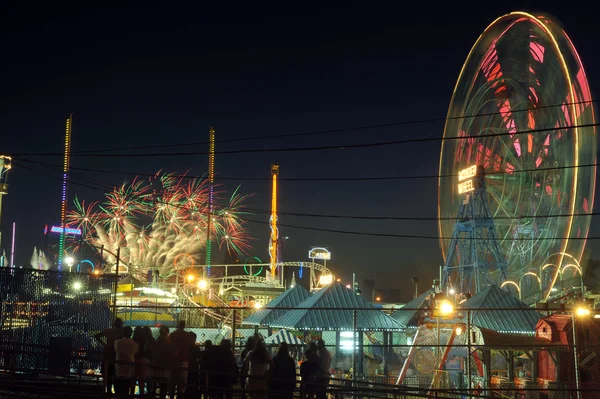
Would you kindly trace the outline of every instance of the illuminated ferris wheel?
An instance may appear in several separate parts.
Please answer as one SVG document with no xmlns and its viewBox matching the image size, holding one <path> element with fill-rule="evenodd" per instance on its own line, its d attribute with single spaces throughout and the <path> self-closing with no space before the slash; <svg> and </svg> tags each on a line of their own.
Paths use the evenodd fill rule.
<svg viewBox="0 0 600 399">
<path fill-rule="evenodd" d="M 581 61 L 569 37 L 557 23 L 547 17 L 520 12 L 515 12 L 500 17 L 488 26 L 472 48 L 461 71 L 451 100 L 444 132 L 439 169 L 438 206 L 440 244 L 445 259 L 447 254 L 460 199 L 455 177 L 446 177 L 475 164 L 484 166 L 489 207 L 496 224 L 498 240 L 507 260 L 509 278 L 540 268 L 545 258 L 556 253 L 567 253 L 579 260 L 583 253 L 591 219 L 594 198 L 596 150 L 595 117 L 589 86 Z"/>
</svg>

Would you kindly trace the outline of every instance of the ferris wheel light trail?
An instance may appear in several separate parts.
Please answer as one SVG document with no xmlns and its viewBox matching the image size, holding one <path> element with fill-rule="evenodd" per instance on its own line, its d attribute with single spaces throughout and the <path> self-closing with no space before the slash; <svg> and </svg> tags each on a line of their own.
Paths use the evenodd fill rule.
<svg viewBox="0 0 600 399">
<path fill-rule="evenodd" d="M 59 241 L 58 260 L 58 270 L 61 271 L 62 267 L 64 253 L 67 209 L 67 197 L 68 181 L 70 157 L 70 146 L 72 127 L 72 114 L 70 114 L 66 121 L 63 167 L 63 180 L 62 187 L 61 210 L 61 218 L 60 222 L 61 230 Z"/>
<path fill-rule="evenodd" d="M 483 32 L 475 43 L 461 69 L 453 94 L 444 131 L 444 138 L 464 137 L 458 140 L 442 140 L 438 180 L 438 227 L 442 253 L 445 259 L 449 251 L 447 237 L 452 225 L 442 217 L 455 213 L 459 196 L 455 187 L 440 177 L 461 170 L 474 163 L 484 166 L 488 175 L 501 174 L 490 178 L 488 185 L 490 209 L 494 218 L 514 220 L 498 223 L 499 242 L 507 258 L 509 277 L 516 279 L 543 264 L 547 254 L 557 254 L 557 270 L 561 269 L 566 256 L 581 259 L 589 232 L 595 190 L 596 158 L 595 112 L 587 78 L 579 56 L 567 34 L 556 22 L 546 16 L 515 12 L 497 18 Z M 550 285 L 543 288 L 543 298 L 548 299 L 558 277 L 558 271 L 553 274 Z M 486 118 L 451 120 L 462 115 L 500 113 Z M 542 113 L 532 111 L 551 103 L 562 104 L 559 108 Z M 572 215 L 563 219 L 539 217 L 558 213 Z M 518 133 L 528 130 L 548 132 L 540 135 Z M 498 131 L 509 132 L 503 136 L 496 135 Z M 580 165 L 591 165 L 590 169 L 581 169 Z M 529 242 L 519 241 L 525 237 Z M 582 211 L 589 215 L 578 215 Z"/>
<path fill-rule="evenodd" d="M 269 246 L 271 276 L 275 278 L 278 259 L 278 239 L 277 216 L 277 177 L 279 173 L 279 164 L 272 164 L 271 168 L 272 180 L 272 205 L 270 221 L 271 235 Z"/>
</svg>

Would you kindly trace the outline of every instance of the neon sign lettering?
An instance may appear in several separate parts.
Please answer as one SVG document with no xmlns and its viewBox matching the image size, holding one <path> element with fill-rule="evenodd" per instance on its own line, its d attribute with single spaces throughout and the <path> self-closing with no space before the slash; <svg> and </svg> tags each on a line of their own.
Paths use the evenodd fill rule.
<svg viewBox="0 0 600 399">
<path fill-rule="evenodd" d="M 461 194 L 469 192 L 474 191 L 474 189 L 473 180 L 468 180 L 468 181 L 458 184 L 458 193 Z"/>
<path fill-rule="evenodd" d="M 64 234 L 82 235 L 82 233 L 81 229 L 75 228 L 68 228 L 68 227 L 64 229 Z M 63 233 L 63 228 L 59 226 L 52 226 L 50 230 L 51 233 Z"/>
<path fill-rule="evenodd" d="M 458 178 L 459 182 L 469 179 L 476 176 L 477 172 L 477 165 L 473 165 L 468 168 L 464 169 L 460 171 L 459 172 Z"/>
</svg>

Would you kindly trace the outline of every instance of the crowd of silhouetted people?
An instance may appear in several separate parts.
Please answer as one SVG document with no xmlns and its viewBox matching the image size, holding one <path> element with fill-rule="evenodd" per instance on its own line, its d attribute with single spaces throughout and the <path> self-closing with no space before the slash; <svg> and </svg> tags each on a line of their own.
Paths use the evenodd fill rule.
<svg viewBox="0 0 600 399">
<path fill-rule="evenodd" d="M 301 362 L 297 362 L 291 354 L 286 343 L 280 343 L 273 357 L 262 339 L 258 335 L 248 338 L 238 364 L 231 341 L 225 339 L 215 346 L 209 339 L 199 345 L 196 341 L 196 334 L 185 330 L 185 322 L 181 321 L 172 333 L 167 326 L 160 327 L 158 338 L 154 338 L 149 327 L 132 328 L 124 325 L 121 319 L 116 319 L 115 325 L 96 335 L 96 339 L 104 345 L 103 376 L 105 394 L 112 395 L 113 390 L 118 397 L 132 397 L 138 388 L 138 396 L 149 398 L 193 398 L 230 399 L 237 388 L 244 399 L 291 399 L 298 388 L 303 399 L 325 399 L 330 381 L 331 356 L 322 340 L 307 345 Z"/>
</svg>

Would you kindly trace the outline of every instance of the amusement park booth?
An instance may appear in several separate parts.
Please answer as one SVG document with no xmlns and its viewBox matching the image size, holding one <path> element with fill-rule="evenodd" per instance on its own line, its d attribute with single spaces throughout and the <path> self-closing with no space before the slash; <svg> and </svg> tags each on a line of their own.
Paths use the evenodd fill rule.
<svg viewBox="0 0 600 399">
<path fill-rule="evenodd" d="M 501 389 L 514 388 L 515 375 L 525 376 L 532 367 L 533 360 L 527 351 L 550 343 L 535 337 L 535 329 L 541 315 L 495 285 L 491 285 L 464 302 L 450 314 L 443 317 L 431 306 L 425 306 L 419 317 L 420 323 L 413 338 L 410 349 L 396 383 L 425 389 L 444 388 L 464 389 L 470 385 L 472 389 L 487 390 L 494 388 Z M 521 370 L 515 370 L 515 364 L 518 364 Z"/>
<path fill-rule="evenodd" d="M 600 320 L 590 317 L 575 317 L 570 313 L 556 313 L 540 320 L 536 328 L 536 336 L 564 349 L 557 353 L 551 351 L 543 350 L 537 352 L 537 381 L 541 387 L 549 387 L 556 386 L 571 389 L 577 389 L 575 367 L 575 359 L 573 352 L 575 347 L 577 354 L 577 361 L 579 368 L 579 374 L 581 393 L 581 397 L 591 397 L 591 390 L 600 390 Z"/>
<path fill-rule="evenodd" d="M 257 310 L 242 321 L 242 324 L 255 326 L 256 329 L 260 326 L 268 328 L 268 336 L 272 335 L 271 323 L 288 312 L 292 308 L 294 308 L 305 300 L 311 295 L 307 289 L 300 285 L 295 285 L 294 287 L 287 290 L 264 306 Z"/>
<path fill-rule="evenodd" d="M 332 367 L 349 370 L 353 367 L 351 354 L 356 350 L 356 372 L 359 376 L 370 371 L 365 366 L 365 360 L 370 361 L 369 365 L 378 361 L 377 367 L 383 362 L 383 369 L 387 370 L 387 364 L 394 355 L 392 349 L 392 332 L 404 330 L 403 326 L 379 309 L 374 308 L 369 302 L 352 290 L 339 283 L 333 283 L 324 287 L 297 305 L 295 309 L 283 313 L 279 318 L 269 323 L 269 327 L 301 332 L 304 336 L 303 341 L 308 343 L 317 338 L 322 338 L 326 344 L 333 357 Z M 381 349 L 382 353 L 375 359 L 364 349 Z"/>
</svg>

